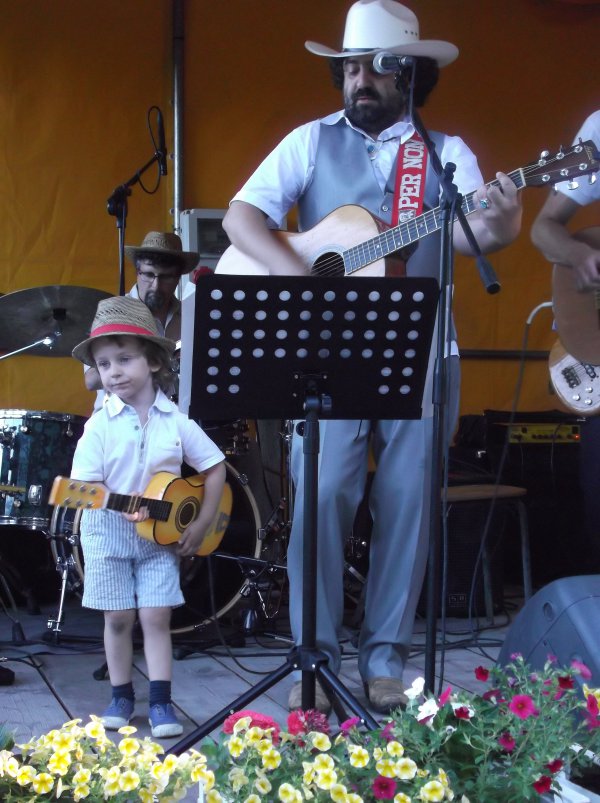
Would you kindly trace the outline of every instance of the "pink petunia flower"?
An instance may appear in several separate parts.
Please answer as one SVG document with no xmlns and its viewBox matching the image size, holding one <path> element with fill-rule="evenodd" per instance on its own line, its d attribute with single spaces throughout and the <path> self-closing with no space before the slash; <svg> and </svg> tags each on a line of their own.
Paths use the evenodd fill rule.
<svg viewBox="0 0 600 803">
<path fill-rule="evenodd" d="M 562 760 L 558 759 L 554 759 L 554 760 L 550 762 L 546 765 L 550 772 L 554 774 L 558 772 L 563 768 L 564 764 Z"/>
<path fill-rule="evenodd" d="M 516 740 L 508 733 L 504 733 L 499 737 L 498 741 L 501 747 L 507 752 L 511 752 L 515 749 L 516 745 Z"/>
<path fill-rule="evenodd" d="M 571 665 L 581 676 L 585 680 L 590 680 L 592 676 L 591 670 L 583 663 L 577 660 L 572 660 Z"/>
<path fill-rule="evenodd" d="M 515 695 L 509 703 L 507 708 L 520 719 L 525 720 L 533 716 L 539 715 L 539 711 L 535 706 L 533 700 L 529 695 L 523 694 L 519 695 Z"/>
<path fill-rule="evenodd" d="M 373 781 L 372 790 L 375 798 L 379 800 L 393 799 L 395 795 L 397 783 L 393 779 L 379 776 Z"/>
<path fill-rule="evenodd" d="M 359 717 L 353 717 L 346 720 L 340 724 L 340 729 L 345 735 L 352 729 L 358 725 L 361 721 Z"/>
<path fill-rule="evenodd" d="M 485 682 L 489 680 L 490 673 L 488 669 L 482 666 L 477 666 L 474 671 L 475 676 L 477 680 Z"/>
<path fill-rule="evenodd" d="M 448 701 L 450 697 L 452 690 L 452 689 L 449 685 L 444 692 L 440 695 L 439 700 L 439 704 L 440 708 L 444 706 Z"/>
<path fill-rule="evenodd" d="M 469 720 L 471 717 L 471 712 L 469 708 L 465 706 L 461 706 L 454 709 L 454 716 L 458 719 L 462 719 Z"/>
<path fill-rule="evenodd" d="M 273 743 L 278 743 L 280 728 L 276 721 L 270 717 L 266 715 L 249 710 L 244 710 L 232 714 L 223 721 L 223 732 L 229 734 L 233 733 L 234 725 L 241 719 L 247 717 L 251 718 L 250 727 L 258 727 L 267 730 L 271 729 Z"/>
<path fill-rule="evenodd" d="M 575 685 L 575 682 L 572 676 L 568 675 L 564 676 L 558 676 L 558 684 L 559 688 L 564 689 L 573 689 Z"/>
</svg>

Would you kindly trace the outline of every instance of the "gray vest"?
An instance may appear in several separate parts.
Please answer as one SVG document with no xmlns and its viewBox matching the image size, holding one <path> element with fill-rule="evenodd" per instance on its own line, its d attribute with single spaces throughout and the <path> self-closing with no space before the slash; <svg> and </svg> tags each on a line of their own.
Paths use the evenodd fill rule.
<svg viewBox="0 0 600 803">
<path fill-rule="evenodd" d="M 393 166 L 383 194 L 379 186 L 362 136 L 341 119 L 335 125 L 321 124 L 314 171 L 310 185 L 298 202 L 299 228 L 304 231 L 312 227 L 330 212 L 342 205 L 351 203 L 364 207 L 378 217 L 389 223 L 391 219 L 396 171 L 396 161 Z M 439 231 L 419 241 L 418 247 L 407 263 L 408 275 L 439 277 Z M 428 161 L 424 203 L 424 207 L 435 208 L 439 204 L 439 188 L 434 171 Z M 444 136 L 437 132 L 429 133 L 440 153 Z"/>
</svg>

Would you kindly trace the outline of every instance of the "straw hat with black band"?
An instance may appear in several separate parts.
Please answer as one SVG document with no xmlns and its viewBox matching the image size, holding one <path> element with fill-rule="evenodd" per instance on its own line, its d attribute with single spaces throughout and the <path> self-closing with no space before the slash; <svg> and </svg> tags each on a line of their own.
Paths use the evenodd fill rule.
<svg viewBox="0 0 600 803">
<path fill-rule="evenodd" d="M 183 251 L 181 239 L 177 234 L 170 232 L 161 232 L 151 231 L 145 236 L 141 246 L 126 245 L 123 250 L 135 266 L 137 259 L 150 259 L 158 257 L 163 261 L 168 258 L 177 265 L 182 274 L 188 273 L 196 267 L 200 258 L 199 254 L 195 252 Z"/>
</svg>

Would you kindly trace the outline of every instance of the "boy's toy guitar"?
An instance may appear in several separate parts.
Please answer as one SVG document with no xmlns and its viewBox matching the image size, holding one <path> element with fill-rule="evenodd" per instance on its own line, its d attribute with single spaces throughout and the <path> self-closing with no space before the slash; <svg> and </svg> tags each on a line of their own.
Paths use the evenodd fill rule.
<svg viewBox="0 0 600 803">
<path fill-rule="evenodd" d="M 138 534 L 144 538 L 162 545 L 167 545 L 178 541 L 182 533 L 198 515 L 204 496 L 204 475 L 200 474 L 185 478 L 166 472 L 159 472 L 151 480 L 142 496 L 126 495 L 112 493 L 100 484 L 84 482 L 60 476 L 55 478 L 49 497 L 49 504 L 78 509 L 105 509 L 134 514 L 144 505 L 149 509 L 149 519 L 135 524 Z M 196 555 L 205 556 L 217 549 L 229 523 L 232 505 L 232 490 L 226 482 L 216 515 Z"/>
</svg>

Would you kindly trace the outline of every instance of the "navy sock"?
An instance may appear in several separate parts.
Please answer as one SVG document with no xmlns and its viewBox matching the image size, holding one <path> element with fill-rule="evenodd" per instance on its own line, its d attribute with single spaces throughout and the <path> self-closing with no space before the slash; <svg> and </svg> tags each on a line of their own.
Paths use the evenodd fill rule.
<svg viewBox="0 0 600 803">
<path fill-rule="evenodd" d="M 171 701 L 171 681 L 162 681 L 156 680 L 154 681 L 150 681 L 149 688 L 149 706 L 151 707 L 155 705 L 168 705 Z"/>
<path fill-rule="evenodd" d="M 125 698 L 130 700 L 134 700 L 135 696 L 132 682 L 116 686 L 112 686 L 112 697 L 117 699 L 120 698 Z"/>
</svg>

